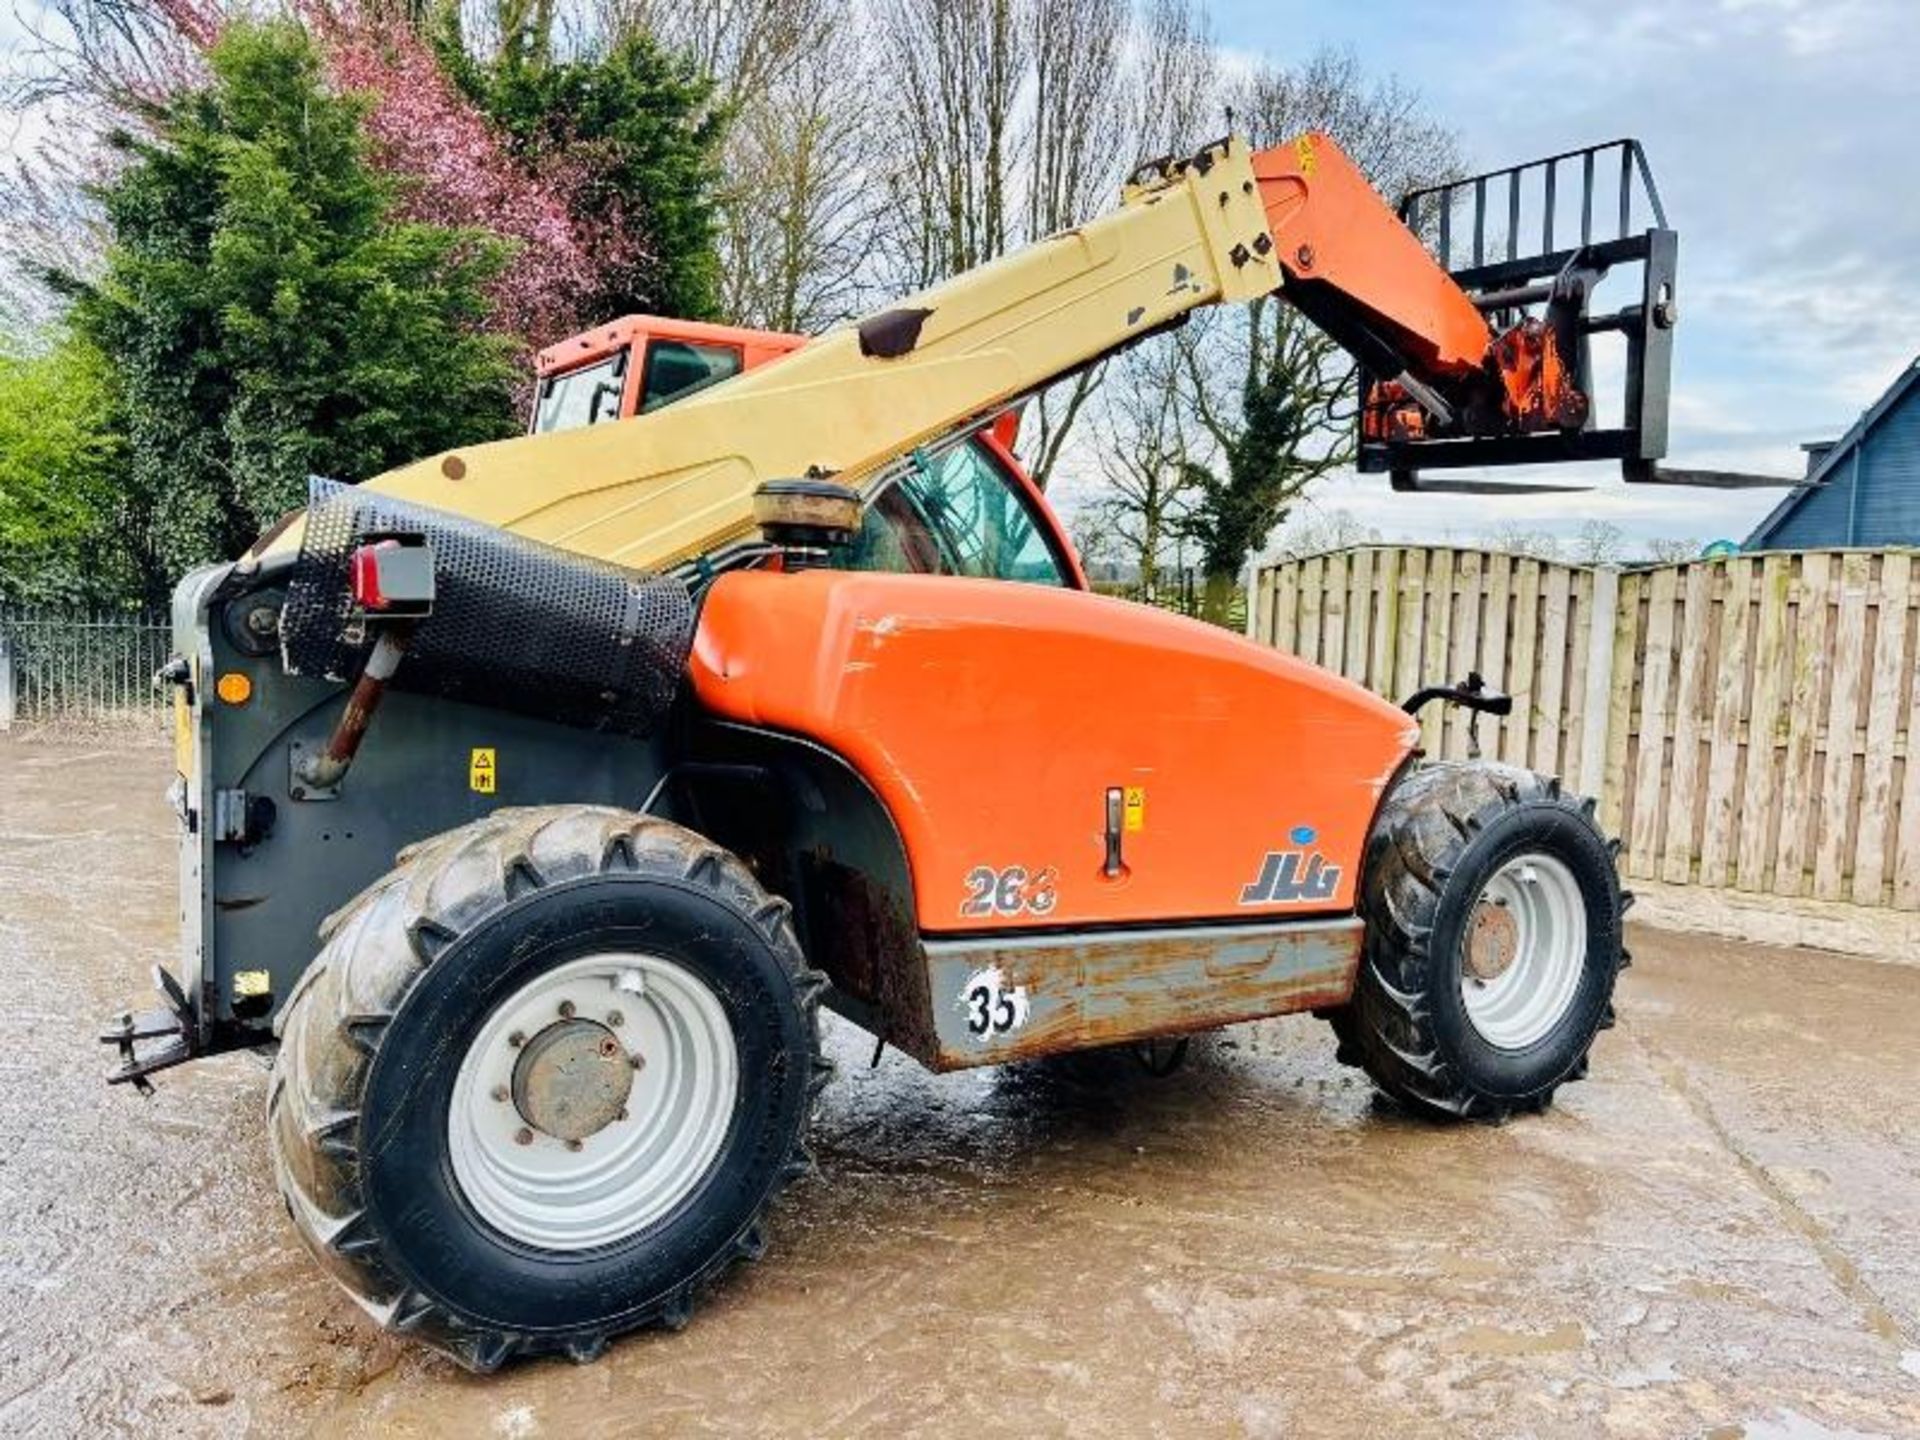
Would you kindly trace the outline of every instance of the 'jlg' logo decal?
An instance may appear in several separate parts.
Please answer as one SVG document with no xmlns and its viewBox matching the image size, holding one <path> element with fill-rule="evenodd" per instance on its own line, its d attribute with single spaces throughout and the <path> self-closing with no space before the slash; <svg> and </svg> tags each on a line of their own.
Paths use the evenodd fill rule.
<svg viewBox="0 0 1920 1440">
<path fill-rule="evenodd" d="M 965 882 L 968 893 L 959 910 L 961 918 L 1009 917 L 1021 914 L 1046 915 L 1054 909 L 1057 902 L 1057 870 L 1049 866 L 1031 874 L 1022 866 L 999 867 L 979 866 L 968 872 Z"/>
<path fill-rule="evenodd" d="M 1343 871 L 1341 866 L 1330 863 L 1319 852 L 1306 850 L 1316 838 L 1316 831 L 1307 825 L 1292 830 L 1289 838 L 1300 848 L 1267 852 L 1254 880 L 1242 888 L 1239 904 L 1244 905 L 1312 903 L 1329 901 L 1336 891 Z"/>
</svg>

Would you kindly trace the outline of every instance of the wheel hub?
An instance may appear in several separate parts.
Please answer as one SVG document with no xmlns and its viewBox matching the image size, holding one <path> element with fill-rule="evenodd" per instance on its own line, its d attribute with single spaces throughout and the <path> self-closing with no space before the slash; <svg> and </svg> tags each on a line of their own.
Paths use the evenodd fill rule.
<svg viewBox="0 0 1920 1440">
<path fill-rule="evenodd" d="M 1473 914 L 1466 950 L 1466 968 L 1471 976 L 1483 982 L 1495 980 L 1508 971 L 1517 957 L 1519 946 L 1519 928 L 1509 908 L 1501 902 L 1483 899 L 1477 905 Z"/>
<path fill-rule="evenodd" d="M 692 969 L 659 955 L 608 952 L 582 956 L 539 974 L 502 999 L 472 1034 L 450 1097 L 447 1118 L 450 1163 L 461 1193 L 488 1225 L 516 1240 L 550 1250 L 586 1250 L 631 1236 L 669 1213 L 696 1189 L 725 1146 L 739 1090 L 739 1053 L 728 1014 L 717 992 Z"/>
<path fill-rule="evenodd" d="M 1467 1018 L 1485 1041 L 1499 1049 L 1521 1051 L 1543 1040 L 1563 1020 L 1578 994 L 1586 964 L 1588 941 L 1585 899 L 1572 870 L 1558 857 L 1537 850 L 1512 857 L 1486 883 L 1471 912 L 1459 950 L 1460 984 Z"/>
<path fill-rule="evenodd" d="M 513 1068 L 511 1091 L 516 1110 L 533 1129 L 567 1142 L 584 1140 L 619 1120 L 625 1111 L 633 1083 L 634 1066 L 615 1035 L 606 1025 L 583 1019 L 566 1019 L 546 1027 L 528 1040 Z"/>
</svg>

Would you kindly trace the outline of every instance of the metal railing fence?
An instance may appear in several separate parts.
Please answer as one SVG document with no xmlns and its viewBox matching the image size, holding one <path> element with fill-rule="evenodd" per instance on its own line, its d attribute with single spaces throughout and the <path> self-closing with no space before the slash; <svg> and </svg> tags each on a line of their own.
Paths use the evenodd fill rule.
<svg viewBox="0 0 1920 1440">
<path fill-rule="evenodd" d="M 0 732 L 18 726 L 162 726 L 167 712 L 167 697 L 152 677 L 170 656 L 171 630 L 165 617 L 134 612 L 99 613 L 28 609 L 0 609 Z"/>
</svg>

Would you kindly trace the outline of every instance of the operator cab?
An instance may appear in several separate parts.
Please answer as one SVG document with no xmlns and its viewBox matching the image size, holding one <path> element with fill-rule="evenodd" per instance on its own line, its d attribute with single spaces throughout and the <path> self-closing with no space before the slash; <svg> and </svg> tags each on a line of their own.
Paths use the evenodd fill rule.
<svg viewBox="0 0 1920 1440">
<path fill-rule="evenodd" d="M 971 576 L 1085 589 L 1083 574 L 1059 525 L 1012 451 L 1020 416 L 1011 410 L 956 445 L 936 446 L 868 502 L 860 534 L 833 557 L 835 568 Z M 633 314 L 577 335 L 537 353 L 538 383 L 530 429 L 534 433 L 573 429 L 648 413 L 799 349 L 808 336 Z"/>
<path fill-rule="evenodd" d="M 650 412 L 805 345 L 806 336 L 644 315 L 630 315 L 570 338 L 537 353 L 537 389 L 530 429 L 533 434 L 572 429 Z"/>
</svg>

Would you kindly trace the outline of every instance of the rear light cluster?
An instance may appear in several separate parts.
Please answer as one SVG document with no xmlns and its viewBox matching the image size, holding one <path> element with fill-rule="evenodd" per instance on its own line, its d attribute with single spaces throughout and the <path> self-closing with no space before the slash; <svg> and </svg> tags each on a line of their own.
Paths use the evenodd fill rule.
<svg viewBox="0 0 1920 1440">
<path fill-rule="evenodd" d="M 355 604 L 366 610 L 383 611 L 388 607 L 388 599 L 381 586 L 379 555 L 383 549 L 398 549 L 398 541 L 389 540 L 359 547 L 350 556 L 349 585 Z"/>
<path fill-rule="evenodd" d="M 432 549 L 422 540 L 409 537 L 389 537 L 359 545 L 349 555 L 348 589 L 356 605 L 365 612 L 397 618 L 424 616 L 432 612 L 435 584 Z"/>
</svg>

